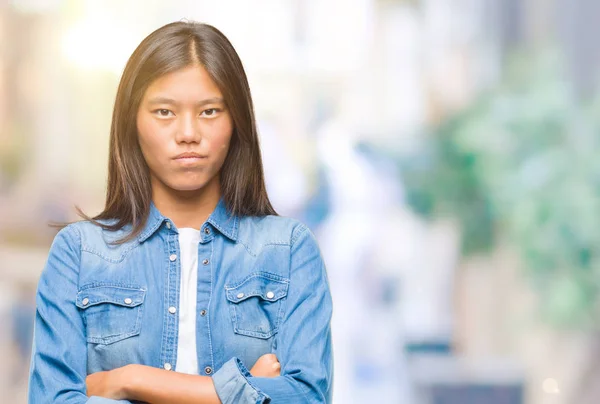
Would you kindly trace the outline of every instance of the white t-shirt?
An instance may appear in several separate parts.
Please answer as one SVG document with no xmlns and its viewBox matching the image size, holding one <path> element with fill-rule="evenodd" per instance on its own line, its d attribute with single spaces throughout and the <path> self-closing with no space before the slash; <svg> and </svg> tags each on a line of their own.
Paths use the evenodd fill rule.
<svg viewBox="0 0 600 404">
<path fill-rule="evenodd" d="M 178 341 L 176 371 L 181 373 L 194 374 L 198 374 L 198 368 L 196 344 L 196 313 L 197 291 L 198 251 L 198 246 L 200 239 L 200 231 L 192 228 L 180 228 L 179 235 L 181 273 L 179 313 Z"/>
</svg>

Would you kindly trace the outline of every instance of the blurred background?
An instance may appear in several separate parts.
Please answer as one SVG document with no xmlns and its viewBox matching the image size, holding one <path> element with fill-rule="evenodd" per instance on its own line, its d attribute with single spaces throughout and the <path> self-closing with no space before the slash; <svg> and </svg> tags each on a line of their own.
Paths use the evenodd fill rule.
<svg viewBox="0 0 600 404">
<path fill-rule="evenodd" d="M 335 404 L 375 402 L 405 404 L 597 404 L 600 400 L 600 227 L 596 222 L 600 209 L 600 97 L 597 81 L 600 64 L 600 2 L 593 0 L 222 0 L 218 2 L 199 0 L 0 0 L 0 358 L 0 402 L 25 403 L 36 285 L 55 231 L 47 226 L 48 221 L 76 220 L 75 203 L 90 215 L 103 209 L 111 113 L 119 77 L 129 55 L 145 36 L 163 24 L 184 18 L 213 24 L 230 38 L 246 67 L 256 107 L 269 192 L 278 212 L 304 220 L 318 237 L 327 266 L 334 299 Z"/>
</svg>

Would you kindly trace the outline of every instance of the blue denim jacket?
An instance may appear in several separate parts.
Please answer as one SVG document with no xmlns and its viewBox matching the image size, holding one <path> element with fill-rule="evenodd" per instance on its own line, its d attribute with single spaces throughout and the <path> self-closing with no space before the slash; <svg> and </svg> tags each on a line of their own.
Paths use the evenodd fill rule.
<svg viewBox="0 0 600 404">
<path fill-rule="evenodd" d="M 200 374 L 212 377 L 222 403 L 327 403 L 331 402 L 332 360 L 330 325 L 332 304 L 326 272 L 315 238 L 305 226 L 291 219 L 271 216 L 261 217 L 230 217 L 222 201 L 202 227 L 198 253 L 196 353 Z M 113 233 L 87 222 L 71 224 L 59 232 L 53 243 L 38 285 L 37 306 L 29 387 L 29 402 L 33 404 L 53 403 L 88 404 L 130 403 L 97 397 L 86 398 L 85 375 L 131 364 L 141 364 L 176 371 L 180 273 L 178 231 L 173 223 L 153 206 L 143 232 L 134 240 L 118 246 L 110 242 L 124 236 L 129 228 Z M 252 377 L 247 369 L 264 353 L 275 353 L 282 366 L 281 376 L 274 378 Z"/>
</svg>

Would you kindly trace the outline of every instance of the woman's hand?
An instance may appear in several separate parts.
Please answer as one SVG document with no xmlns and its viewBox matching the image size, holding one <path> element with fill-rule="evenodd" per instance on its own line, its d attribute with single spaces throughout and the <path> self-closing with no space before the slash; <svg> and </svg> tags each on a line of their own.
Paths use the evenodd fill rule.
<svg viewBox="0 0 600 404">
<path fill-rule="evenodd" d="M 251 375 L 255 377 L 265 377 L 270 378 L 280 376 L 280 372 L 281 366 L 275 354 L 265 354 L 259 358 L 250 371 Z"/>
<path fill-rule="evenodd" d="M 126 399 L 125 394 L 125 387 L 123 382 L 126 380 L 125 374 L 129 365 L 123 367 L 114 369 L 110 371 L 102 371 L 91 374 L 86 378 L 87 392 L 87 397 L 95 396 L 118 400 Z"/>
</svg>

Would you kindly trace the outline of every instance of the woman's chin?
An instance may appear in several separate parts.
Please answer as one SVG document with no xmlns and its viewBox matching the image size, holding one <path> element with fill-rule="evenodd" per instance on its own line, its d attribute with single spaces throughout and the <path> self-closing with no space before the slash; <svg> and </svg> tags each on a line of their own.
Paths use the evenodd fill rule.
<svg viewBox="0 0 600 404">
<path fill-rule="evenodd" d="M 219 185 L 218 176 L 208 180 L 205 178 L 187 178 L 184 176 L 175 176 L 175 178 L 165 178 L 161 181 L 157 181 L 153 186 L 159 185 L 159 187 L 165 189 L 166 192 L 183 195 L 188 195 L 192 196 L 201 193 L 216 191 L 219 192 L 220 188 Z"/>
<path fill-rule="evenodd" d="M 195 195 L 201 193 L 207 189 L 205 182 L 199 184 L 197 183 L 185 183 L 175 184 L 170 187 L 173 191 L 179 194 L 184 194 Z"/>
<path fill-rule="evenodd" d="M 175 192 L 180 193 L 191 194 L 195 194 L 203 191 L 205 187 L 201 186 L 180 186 L 178 187 L 172 188 Z"/>
</svg>

